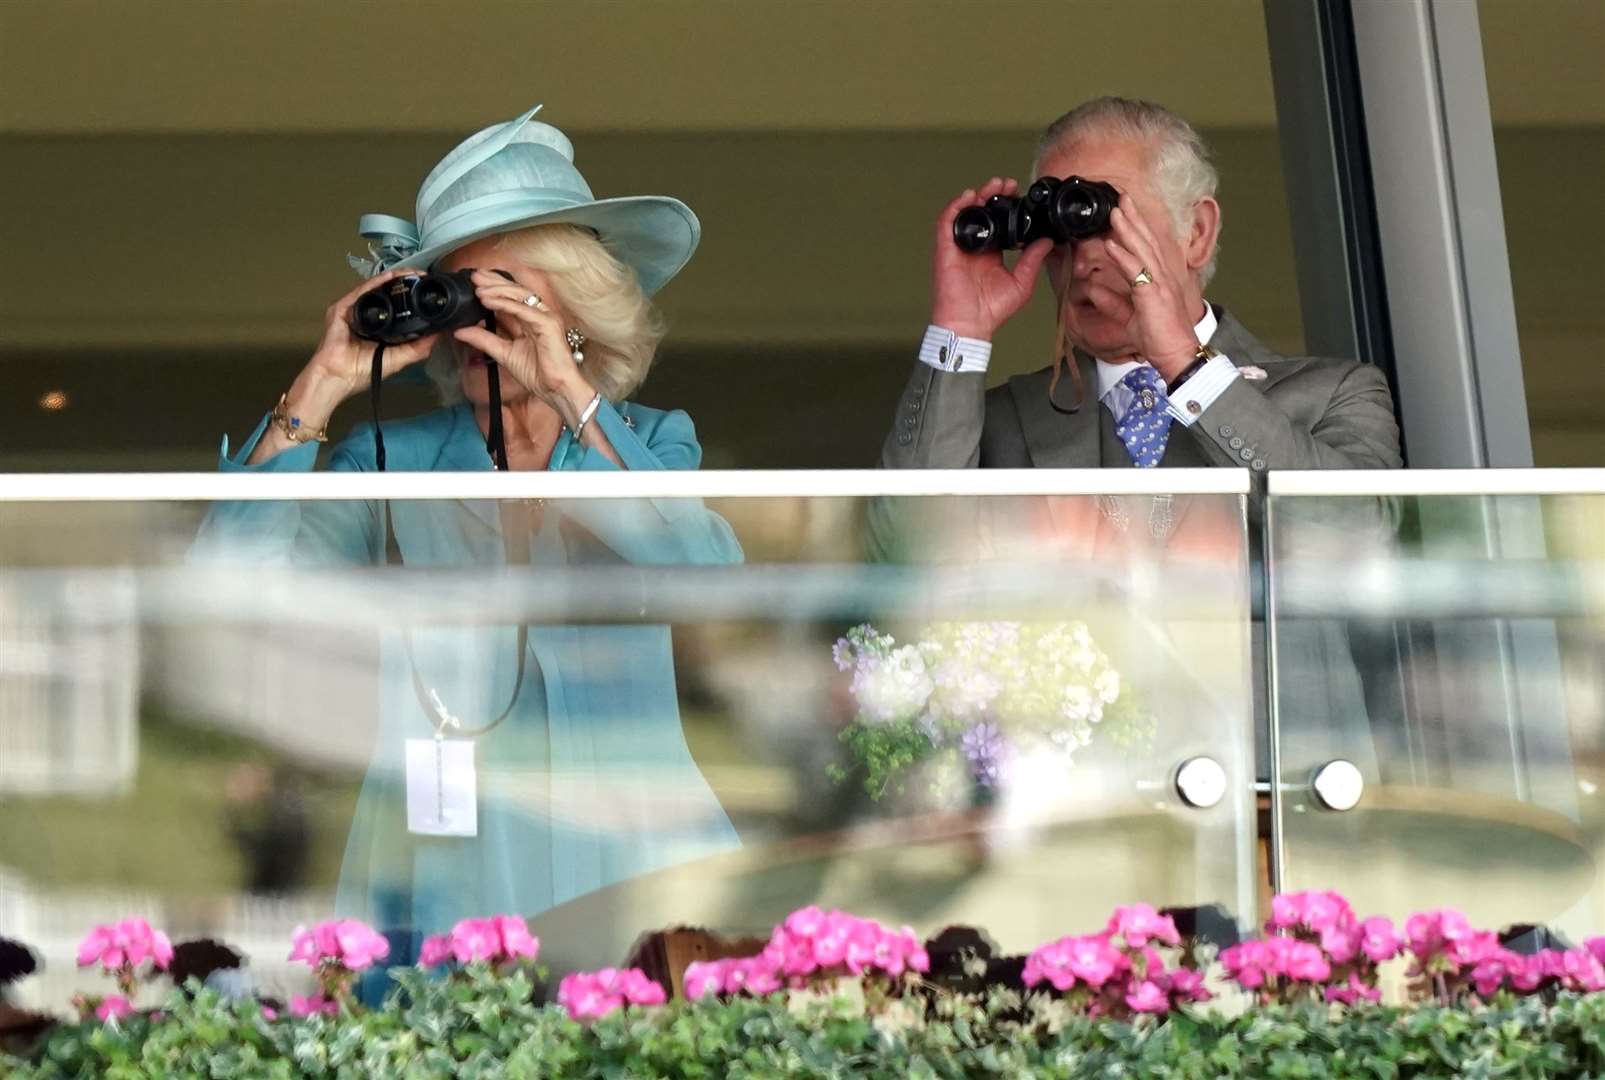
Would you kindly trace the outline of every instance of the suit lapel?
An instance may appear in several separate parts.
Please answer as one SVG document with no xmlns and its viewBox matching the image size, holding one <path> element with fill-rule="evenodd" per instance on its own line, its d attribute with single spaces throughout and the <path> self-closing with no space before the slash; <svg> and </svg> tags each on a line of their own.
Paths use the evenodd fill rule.
<svg viewBox="0 0 1605 1080">
<path fill-rule="evenodd" d="M 1097 468 L 1102 464 L 1101 431 L 1103 409 L 1097 397 L 1098 382 L 1095 363 L 1092 358 L 1078 351 L 1074 357 L 1080 373 L 1085 399 L 1077 411 L 1067 412 L 1055 407 L 1048 397 L 1051 369 L 1011 378 L 1008 384 L 1020 418 L 1023 439 L 1033 466 L 1041 468 Z M 1062 377 L 1054 395 L 1064 403 L 1073 400 L 1073 386 L 1067 385 L 1069 377 Z"/>
</svg>

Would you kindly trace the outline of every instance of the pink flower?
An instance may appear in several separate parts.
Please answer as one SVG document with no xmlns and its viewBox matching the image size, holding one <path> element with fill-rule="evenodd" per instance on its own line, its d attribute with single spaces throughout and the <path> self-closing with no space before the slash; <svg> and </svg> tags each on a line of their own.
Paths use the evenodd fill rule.
<svg viewBox="0 0 1605 1080">
<path fill-rule="evenodd" d="M 1136 1012 L 1162 1013 L 1169 1010 L 1169 998 L 1158 984 L 1150 980 L 1144 980 L 1128 990 L 1125 996 L 1126 1004 Z"/>
<path fill-rule="evenodd" d="M 1375 963 L 1382 963 L 1396 956 L 1403 947 L 1403 943 L 1390 920 L 1380 916 L 1373 916 L 1360 923 L 1360 951 L 1370 960 Z"/>
<path fill-rule="evenodd" d="M 1491 997 L 1501 988 L 1510 972 L 1510 954 L 1501 949 L 1499 954 L 1486 956 L 1477 962 L 1471 973 L 1472 983 L 1477 993 L 1484 998 Z M 1517 958 L 1518 966 L 1521 961 Z"/>
<path fill-rule="evenodd" d="M 1380 989 L 1367 985 L 1356 973 L 1351 973 L 1346 982 L 1330 985 L 1325 988 L 1324 995 L 1327 1002 L 1334 1002 L 1352 1006 L 1362 1001 L 1377 1002 L 1381 999 Z"/>
<path fill-rule="evenodd" d="M 290 960 L 304 963 L 315 969 L 330 963 L 336 963 L 351 971 L 361 971 L 389 954 L 389 945 L 386 939 L 358 919 L 322 922 L 309 930 L 298 927 L 293 936 Z"/>
<path fill-rule="evenodd" d="M 684 974 L 685 993 L 688 999 L 697 1000 L 721 990 L 725 976 L 725 961 L 695 961 L 687 967 Z"/>
<path fill-rule="evenodd" d="M 667 999 L 665 989 L 639 969 L 632 968 L 618 973 L 615 984 L 629 1003 L 639 1005 L 660 1005 L 665 1003 Z"/>
<path fill-rule="evenodd" d="M 1480 931 L 1448 943 L 1446 954 L 1461 968 L 1473 966 L 1487 960 L 1497 959 L 1503 951 L 1498 941 L 1497 935 L 1492 931 Z"/>
<path fill-rule="evenodd" d="M 453 959 L 453 952 L 450 940 L 447 935 L 434 935 L 425 938 L 421 944 L 419 955 L 419 965 L 425 967 L 434 967 L 444 965 Z"/>
<path fill-rule="evenodd" d="M 846 932 L 831 928 L 815 938 L 812 943 L 812 951 L 815 964 L 820 968 L 829 968 L 840 964 L 845 960 L 849 944 L 849 939 Z"/>
<path fill-rule="evenodd" d="M 1282 967 L 1288 978 L 1308 982 L 1323 982 L 1331 977 L 1330 964 L 1320 948 L 1310 943 L 1287 939 L 1276 939 L 1286 943 L 1282 946 Z"/>
<path fill-rule="evenodd" d="M 1285 939 L 1251 940 L 1229 947 L 1221 952 L 1219 960 L 1229 976 L 1246 989 L 1258 989 L 1268 981 L 1283 974 L 1284 967 L 1282 954 L 1271 942 Z"/>
<path fill-rule="evenodd" d="M 1420 959 L 1444 950 L 1448 945 L 1471 937 L 1475 932 L 1464 915 L 1455 909 L 1438 909 L 1413 915 L 1406 921 L 1405 934 L 1410 948 Z"/>
<path fill-rule="evenodd" d="M 1179 945 L 1180 937 L 1171 917 L 1159 915 L 1149 904 L 1138 904 L 1116 908 L 1105 930 L 1106 935 L 1120 935 L 1128 947 L 1141 948 L 1151 940 L 1156 940 L 1169 945 Z"/>
<path fill-rule="evenodd" d="M 271 1022 L 276 1021 L 279 1015 L 277 1010 L 271 1006 L 266 1005 L 262 1005 L 260 1011 L 264 1020 Z"/>
<path fill-rule="evenodd" d="M 806 938 L 814 937 L 825 927 L 825 914 L 816 906 L 811 905 L 795 911 L 788 915 L 782 924 L 785 930 L 791 934 Z"/>
<path fill-rule="evenodd" d="M 559 986 L 558 1001 L 574 1020 L 596 1019 L 623 1006 L 624 1000 L 622 994 L 610 994 L 604 988 L 604 984 L 611 985 L 613 969 L 606 969 L 594 974 L 579 972 L 571 973 L 562 979 Z"/>
<path fill-rule="evenodd" d="M 762 956 L 757 956 L 738 961 L 736 966 L 741 967 L 743 975 L 743 989 L 750 994 L 761 996 L 776 992 L 781 988 L 778 970 L 767 963 Z"/>
<path fill-rule="evenodd" d="M 1540 956 L 1525 957 L 1512 953 L 1507 959 L 1506 964 L 1513 989 L 1521 993 L 1529 993 L 1537 989 L 1546 977 L 1545 963 Z"/>
<path fill-rule="evenodd" d="M 575 1020 L 595 1019 L 622 1007 L 627 1003 L 641 1005 L 662 1005 L 666 999 L 663 988 L 638 969 L 624 969 L 606 968 L 594 973 L 574 972 L 564 977 L 559 986 L 558 1000 Z"/>
<path fill-rule="evenodd" d="M 1583 947 L 1587 950 L 1597 959 L 1603 964 L 1605 964 L 1605 936 L 1598 936 L 1585 940 Z"/>
<path fill-rule="evenodd" d="M 113 928 L 109 926 L 94 926 L 79 945 L 77 961 L 79 967 L 88 967 L 98 963 L 108 970 L 114 970 L 122 966 L 123 956 L 113 943 Z"/>
<path fill-rule="evenodd" d="M 1277 895 L 1272 902 L 1272 916 L 1267 925 L 1268 930 L 1306 929 L 1318 935 L 1334 926 L 1354 921 L 1353 912 L 1346 899 L 1336 892 L 1311 890 L 1305 892 Z"/>
<path fill-rule="evenodd" d="M 1560 958 L 1561 975 L 1567 989 L 1587 993 L 1605 990 L 1605 965 L 1587 948 L 1574 948 L 1563 953 Z"/>
<path fill-rule="evenodd" d="M 538 956 L 539 940 L 529 933 L 528 926 L 525 920 L 516 915 L 496 915 L 491 920 L 499 935 L 502 955 L 505 959 L 512 960 L 518 958 L 533 960 Z"/>
<path fill-rule="evenodd" d="M 359 920 L 347 919 L 337 924 L 335 934 L 339 949 L 338 957 L 342 965 L 350 971 L 362 971 L 389 954 L 389 943 L 384 937 Z"/>
<path fill-rule="evenodd" d="M 1205 986 L 1203 975 L 1195 970 L 1183 968 L 1169 973 L 1166 978 L 1170 994 L 1174 1002 L 1202 1002 L 1210 1000 L 1212 995 Z"/>
<path fill-rule="evenodd" d="M 1074 939 L 1066 937 L 1054 942 L 1040 946 L 1028 955 L 1022 973 L 1022 981 L 1028 987 L 1036 986 L 1045 980 L 1057 990 L 1066 992 L 1075 984 L 1076 978 L 1070 967 L 1070 946 Z"/>
<path fill-rule="evenodd" d="M 117 995 L 110 995 L 101 999 L 95 1010 L 96 1017 L 103 1022 L 119 1021 L 124 1020 L 131 1016 L 134 1012 L 132 1004 L 124 997 Z"/>
<path fill-rule="evenodd" d="M 454 956 L 460 964 L 465 965 L 478 961 L 490 961 L 499 958 L 501 951 L 501 934 L 495 922 L 491 919 L 469 918 L 460 921 L 451 929 L 450 938 Z"/>
<path fill-rule="evenodd" d="M 1348 964 L 1359 953 L 1362 940 L 1362 931 L 1360 925 L 1339 922 L 1328 926 L 1320 932 L 1320 944 L 1333 964 Z"/>
<path fill-rule="evenodd" d="M 298 1017 L 309 1017 L 315 1015 L 337 1016 L 339 1012 L 338 1002 L 321 994 L 309 996 L 292 996 L 290 1004 L 291 1013 Z"/>
<path fill-rule="evenodd" d="M 167 970 L 173 958 L 173 949 L 166 935 L 153 929 L 145 919 L 130 916 L 114 924 L 93 927 L 80 944 L 77 957 L 79 966 L 86 967 L 99 963 L 104 971 L 111 972 L 124 968 L 136 969 L 149 960 L 157 968 Z"/>
<path fill-rule="evenodd" d="M 1127 965 L 1123 955 L 1103 935 L 1088 935 L 1069 939 L 1068 964 L 1070 970 L 1075 976 L 1095 988 L 1099 988 Z"/>
</svg>

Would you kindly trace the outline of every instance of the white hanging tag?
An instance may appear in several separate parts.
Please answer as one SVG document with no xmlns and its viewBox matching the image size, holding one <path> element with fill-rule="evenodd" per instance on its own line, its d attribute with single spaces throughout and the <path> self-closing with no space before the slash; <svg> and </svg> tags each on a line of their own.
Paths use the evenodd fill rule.
<svg viewBox="0 0 1605 1080">
<path fill-rule="evenodd" d="M 421 835 L 471 837 L 477 835 L 477 786 L 473 740 L 436 738 L 414 739 L 405 742 L 408 832 Z"/>
</svg>

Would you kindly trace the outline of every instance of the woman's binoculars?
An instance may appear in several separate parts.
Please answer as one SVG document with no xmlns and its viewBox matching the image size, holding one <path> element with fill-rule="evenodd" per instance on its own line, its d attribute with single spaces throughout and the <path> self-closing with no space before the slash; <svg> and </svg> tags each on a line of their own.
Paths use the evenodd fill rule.
<svg viewBox="0 0 1605 1080">
<path fill-rule="evenodd" d="M 353 332 L 359 337 L 391 345 L 406 343 L 430 334 L 488 322 L 492 315 L 478 300 L 471 278 L 472 269 L 450 272 L 398 276 L 359 296 L 351 310 L 350 321 Z"/>
</svg>

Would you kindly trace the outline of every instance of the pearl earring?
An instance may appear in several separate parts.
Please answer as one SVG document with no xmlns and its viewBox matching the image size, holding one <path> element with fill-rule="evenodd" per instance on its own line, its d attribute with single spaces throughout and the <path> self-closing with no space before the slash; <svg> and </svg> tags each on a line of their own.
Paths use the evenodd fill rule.
<svg viewBox="0 0 1605 1080">
<path fill-rule="evenodd" d="M 566 330 L 565 337 L 571 351 L 571 357 L 576 364 L 584 364 L 584 355 L 582 346 L 587 339 L 579 329 L 571 327 Z"/>
</svg>

